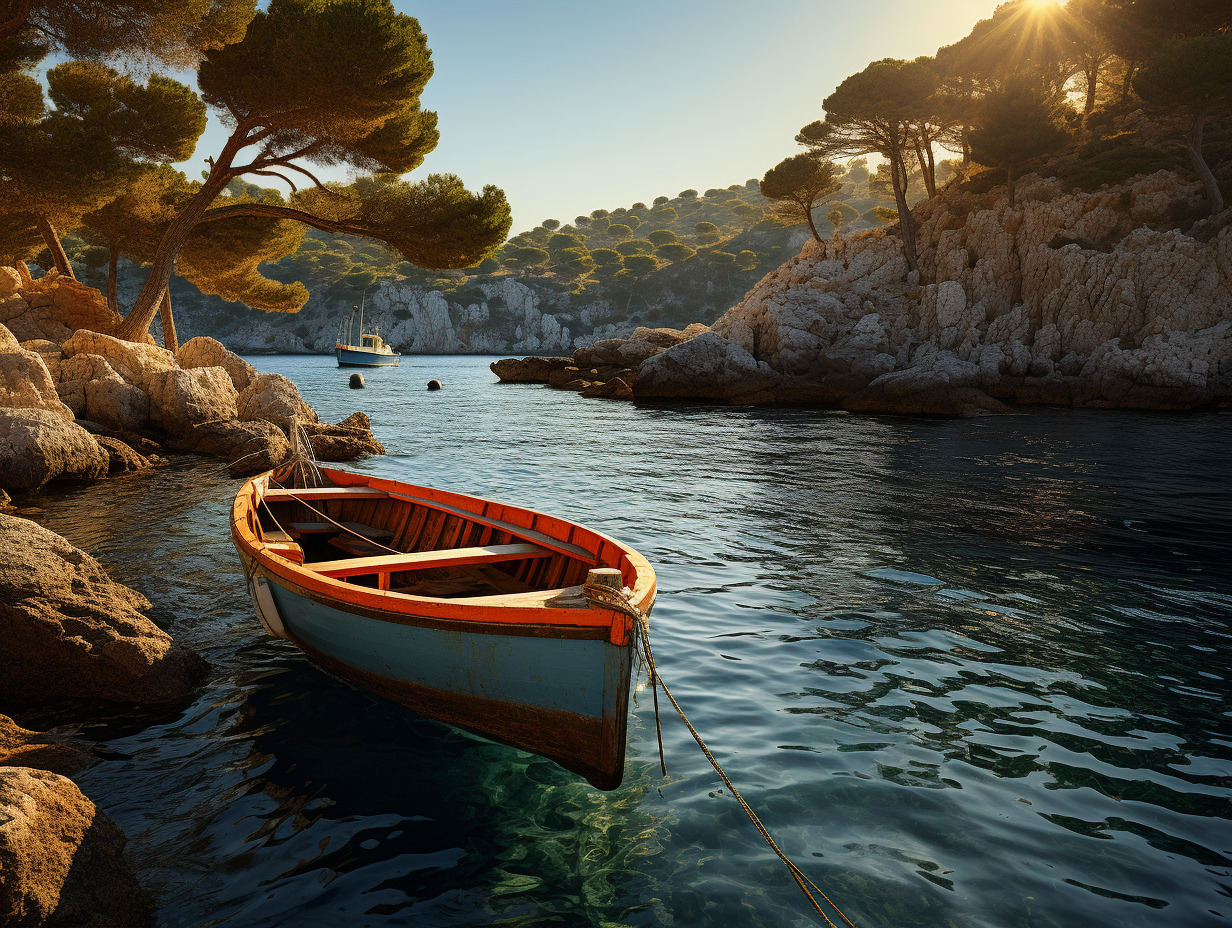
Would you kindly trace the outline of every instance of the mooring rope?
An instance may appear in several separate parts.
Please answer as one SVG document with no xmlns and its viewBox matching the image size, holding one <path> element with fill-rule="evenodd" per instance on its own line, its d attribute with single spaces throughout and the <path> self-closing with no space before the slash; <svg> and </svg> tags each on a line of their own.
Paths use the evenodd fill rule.
<svg viewBox="0 0 1232 928">
<path fill-rule="evenodd" d="M 588 598 L 632 617 L 637 624 L 637 640 L 642 650 L 642 658 L 648 668 L 652 686 L 662 686 L 664 692 L 710 763 L 770 848 L 780 859 L 815 910 L 830 928 L 837 928 L 814 895 L 820 896 L 850 928 L 856 927 L 839 908 L 782 850 L 756 813 L 730 779 L 657 671 L 650 644 L 648 616 L 633 603 L 631 591 L 592 583 L 588 580 L 583 589 Z M 656 727 L 659 727 L 657 693 L 655 689 Z M 660 758 L 663 763 L 661 732 L 659 738 Z"/>
</svg>

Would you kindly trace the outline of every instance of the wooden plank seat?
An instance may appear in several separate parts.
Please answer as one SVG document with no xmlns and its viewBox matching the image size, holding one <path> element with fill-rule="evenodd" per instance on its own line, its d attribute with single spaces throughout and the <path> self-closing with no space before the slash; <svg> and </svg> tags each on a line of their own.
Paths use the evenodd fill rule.
<svg viewBox="0 0 1232 928">
<path fill-rule="evenodd" d="M 340 533 L 329 537 L 328 544 L 354 557 L 366 557 L 392 554 L 389 547 L 368 539 L 347 533 Z"/>
<path fill-rule="evenodd" d="M 267 489 L 263 495 L 264 502 L 291 501 L 316 501 L 370 499 L 386 499 L 388 495 L 387 491 L 365 487 L 328 487 L 326 488 L 282 489 L 275 488 Z"/>
<path fill-rule="evenodd" d="M 321 575 L 336 578 L 377 574 L 387 576 L 392 573 L 442 567 L 493 563 L 551 556 L 554 552 L 540 546 L 529 544 L 509 544 L 396 554 L 325 561 L 306 564 L 307 568 Z"/>
<path fill-rule="evenodd" d="M 288 544 L 294 541 L 291 535 L 284 531 L 276 529 L 268 529 L 262 528 L 262 540 L 267 544 Z"/>
</svg>

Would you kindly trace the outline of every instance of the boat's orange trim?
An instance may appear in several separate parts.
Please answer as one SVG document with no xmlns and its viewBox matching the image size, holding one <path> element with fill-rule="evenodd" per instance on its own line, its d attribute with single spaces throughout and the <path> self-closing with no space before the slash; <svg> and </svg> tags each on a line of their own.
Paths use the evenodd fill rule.
<svg viewBox="0 0 1232 928">
<path fill-rule="evenodd" d="M 323 597 L 351 603 L 380 612 L 464 622 L 472 621 L 610 628 L 610 641 L 621 646 L 627 644 L 633 621 L 623 613 L 601 608 L 558 608 L 539 603 L 513 602 L 481 605 L 372 589 L 321 576 L 290 560 L 262 540 L 256 512 L 270 481 L 270 472 L 251 479 L 237 494 L 232 513 L 232 533 L 235 544 L 267 573 L 308 589 Z M 598 566 L 618 567 L 625 585 L 631 588 L 634 602 L 644 611 L 652 605 L 656 590 L 655 572 L 639 553 L 605 535 L 574 522 L 470 496 L 342 471 L 322 468 L 323 474 L 337 486 L 365 487 L 409 494 L 440 502 L 478 516 L 498 519 L 526 530 L 545 534 L 595 553 Z"/>
</svg>

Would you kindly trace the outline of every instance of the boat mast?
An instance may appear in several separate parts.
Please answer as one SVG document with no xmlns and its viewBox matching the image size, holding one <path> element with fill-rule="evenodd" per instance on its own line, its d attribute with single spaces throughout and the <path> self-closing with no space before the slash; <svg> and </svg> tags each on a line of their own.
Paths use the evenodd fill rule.
<svg viewBox="0 0 1232 928">
<path fill-rule="evenodd" d="M 363 330 L 363 322 L 364 300 L 366 293 L 361 296 L 361 304 L 359 308 L 360 312 L 360 324 L 359 328 L 360 334 L 360 345 L 362 348 Z"/>
</svg>

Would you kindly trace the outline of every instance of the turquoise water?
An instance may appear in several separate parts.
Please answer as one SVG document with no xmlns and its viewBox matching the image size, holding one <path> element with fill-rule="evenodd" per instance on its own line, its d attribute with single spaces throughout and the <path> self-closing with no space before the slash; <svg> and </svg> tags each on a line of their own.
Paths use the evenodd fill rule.
<svg viewBox="0 0 1232 928">
<path fill-rule="evenodd" d="M 854 417 L 817 411 L 645 406 L 590 400 L 536 386 L 496 385 L 483 358 L 413 358 L 399 369 L 367 372 L 368 389 L 354 392 L 329 358 L 252 358 L 261 369 L 286 372 L 327 419 L 365 409 L 390 454 L 358 464 L 365 471 L 533 506 L 590 524 L 633 544 L 657 567 L 661 591 L 653 616 L 653 644 L 663 677 L 782 846 L 858 926 L 1215 926 L 1232 919 L 1232 486 L 1232 416 L 1042 410 L 1012 417 L 961 421 Z M 659 775 L 650 690 L 633 707 L 625 785 L 603 794 L 545 761 L 430 723 L 324 676 L 288 644 L 263 637 L 245 593 L 225 524 L 236 484 L 208 463 L 42 496 L 40 520 L 96 554 L 116 577 L 146 592 L 172 633 L 212 661 L 212 679 L 183 713 L 102 719 L 82 730 L 103 757 L 78 782 L 128 832 L 131 858 L 159 900 L 163 926 L 489 925 L 787 926 L 815 924 L 798 892 L 674 716 L 662 718 L 669 776 Z"/>
</svg>

